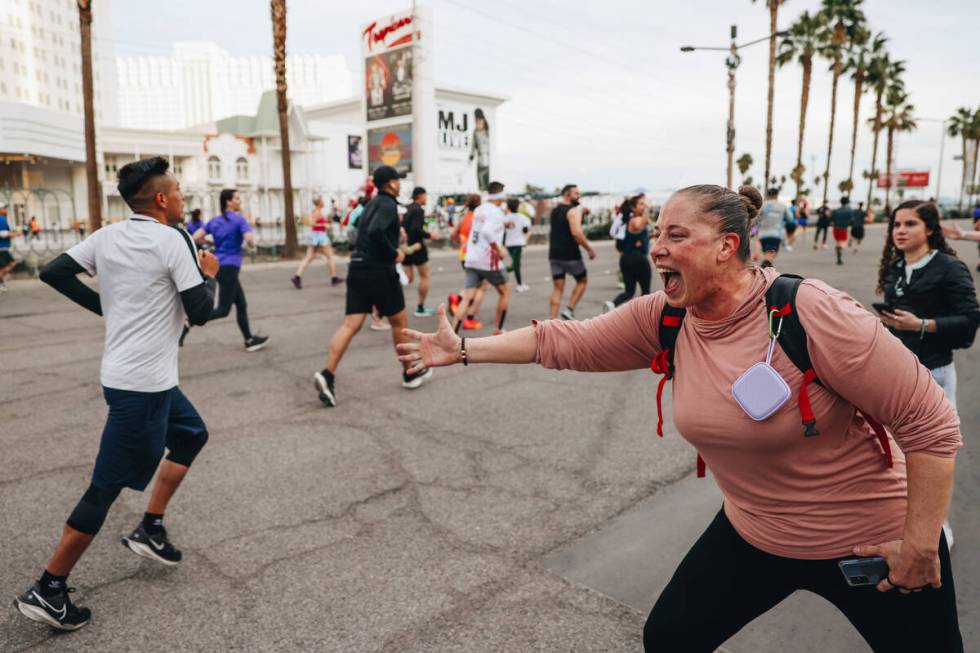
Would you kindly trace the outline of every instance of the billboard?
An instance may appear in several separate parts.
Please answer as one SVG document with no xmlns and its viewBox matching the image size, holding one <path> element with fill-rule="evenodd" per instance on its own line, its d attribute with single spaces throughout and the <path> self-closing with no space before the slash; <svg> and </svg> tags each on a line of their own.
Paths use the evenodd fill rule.
<svg viewBox="0 0 980 653">
<path fill-rule="evenodd" d="M 929 179 L 930 175 L 929 171 L 900 170 L 892 173 L 895 187 L 903 188 L 914 187 L 925 187 L 929 186 Z M 888 178 L 885 174 L 878 175 L 876 187 L 881 188 L 887 188 L 890 186 Z"/>
<path fill-rule="evenodd" d="M 363 158 L 362 135 L 348 135 L 348 169 L 363 169 Z"/>
<path fill-rule="evenodd" d="M 365 61 L 365 77 L 366 121 L 374 121 L 412 114 L 413 64 L 413 46 L 405 46 L 384 53 L 371 55 Z"/>
<path fill-rule="evenodd" d="M 487 189 L 491 176 L 491 129 L 494 119 L 492 107 L 437 99 L 436 108 L 438 159 L 438 187 L 463 192 Z"/>
<path fill-rule="evenodd" d="M 368 158 L 369 172 L 373 172 L 378 166 L 385 165 L 394 167 L 398 172 L 408 174 L 413 171 L 412 130 L 412 125 L 408 123 L 379 128 L 369 129 L 367 133 L 368 143 Z"/>
</svg>

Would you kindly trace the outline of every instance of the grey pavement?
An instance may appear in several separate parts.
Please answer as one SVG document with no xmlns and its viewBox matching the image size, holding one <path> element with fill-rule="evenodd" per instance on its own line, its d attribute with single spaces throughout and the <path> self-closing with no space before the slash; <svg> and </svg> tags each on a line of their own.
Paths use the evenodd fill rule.
<svg viewBox="0 0 980 653">
<path fill-rule="evenodd" d="M 693 479 L 694 451 L 675 432 L 656 438 L 655 377 L 647 371 L 598 375 L 552 372 L 533 367 L 477 366 L 436 370 L 432 382 L 415 391 L 402 391 L 389 333 L 361 332 L 337 371 L 339 407 L 325 410 L 316 399 L 310 375 L 323 366 L 328 340 L 343 318 L 344 289 L 330 288 L 324 263 L 320 262 L 306 273 L 303 292 L 289 286 L 292 263 L 247 265 L 242 275 L 255 328 L 273 337 L 266 351 L 245 353 L 233 317 L 192 331 L 181 354 L 181 387 L 206 419 L 212 437 L 167 512 L 167 529 L 186 557 L 180 567 L 165 570 L 131 554 L 118 541 L 141 517 L 147 497 L 127 490 L 120 496 L 102 532 L 71 577 L 77 602 L 94 609 L 91 625 L 64 636 L 22 619 L 11 606 L 0 612 L 0 651 L 225 651 L 639 651 L 644 617 L 676 564 L 721 503 L 711 479 Z M 14 281 L 0 300 L 0 558 L 0 593 L 12 600 L 42 569 L 70 510 L 87 484 L 106 413 L 97 377 L 102 345 L 101 322 L 36 281 Z M 973 446 L 980 417 L 975 388 L 980 380 L 980 355 L 973 351 L 957 354 L 965 446 L 960 455 L 952 516 L 957 539 L 953 557 L 964 638 L 975 646 L 980 639 L 980 515 L 973 507 L 980 496 L 980 468 Z M 844 620 L 812 596 L 795 596 L 727 642 L 727 651 L 866 651 Z M 832 252 L 803 248 L 780 254 L 779 269 L 820 277 L 870 303 L 883 231 L 872 227 L 863 252 L 834 267 Z M 507 325 L 514 329 L 546 315 L 550 289 L 544 250 L 535 246 L 524 255 L 528 293 L 514 295 Z M 603 243 L 579 315 L 587 318 L 616 293 L 616 253 Z M 452 254 L 435 255 L 434 302 L 458 287 L 462 275 Z M 427 329 L 435 320 L 410 318 L 412 327 Z M 489 296 L 483 314 L 489 323 L 494 299 Z M 959 248 L 973 266 L 975 248 Z"/>
</svg>

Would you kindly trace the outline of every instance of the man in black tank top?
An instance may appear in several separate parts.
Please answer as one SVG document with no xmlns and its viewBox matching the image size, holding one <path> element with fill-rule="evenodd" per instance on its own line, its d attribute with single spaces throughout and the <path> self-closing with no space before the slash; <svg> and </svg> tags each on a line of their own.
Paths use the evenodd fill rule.
<svg viewBox="0 0 980 653">
<path fill-rule="evenodd" d="M 580 193 L 576 185 L 568 184 L 562 190 L 562 198 L 559 204 L 552 210 L 550 218 L 549 257 L 553 282 L 553 291 L 550 303 L 550 319 L 556 319 L 559 315 L 559 309 L 564 289 L 566 275 L 571 275 L 576 282 L 567 307 L 561 311 L 561 319 L 575 319 L 574 310 L 585 291 L 587 284 L 587 271 L 581 254 L 580 247 L 588 252 L 590 260 L 596 258 L 596 253 L 585 237 L 582 226 L 582 210 L 579 204 Z"/>
</svg>

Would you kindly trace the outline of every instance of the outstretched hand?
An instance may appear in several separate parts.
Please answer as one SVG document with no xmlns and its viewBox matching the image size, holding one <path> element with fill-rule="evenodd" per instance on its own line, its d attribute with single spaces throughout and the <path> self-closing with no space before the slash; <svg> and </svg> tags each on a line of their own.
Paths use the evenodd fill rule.
<svg viewBox="0 0 980 653">
<path fill-rule="evenodd" d="M 396 346 L 400 361 L 412 363 L 412 370 L 452 365 L 461 361 L 460 350 L 461 339 L 454 333 L 447 316 L 445 303 L 439 305 L 437 310 L 438 328 L 435 333 L 423 333 L 419 331 L 405 328 L 403 334 L 409 338 L 409 342 L 401 343 Z"/>
</svg>

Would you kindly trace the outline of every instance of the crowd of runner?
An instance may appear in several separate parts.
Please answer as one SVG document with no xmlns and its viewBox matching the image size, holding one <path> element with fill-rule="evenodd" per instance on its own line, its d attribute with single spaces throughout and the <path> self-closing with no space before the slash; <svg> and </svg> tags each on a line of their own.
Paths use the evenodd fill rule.
<svg viewBox="0 0 980 653">
<path fill-rule="evenodd" d="M 600 371 L 652 368 L 674 382 L 673 416 L 678 429 L 699 451 L 699 472 L 710 465 L 725 497 L 724 507 L 686 557 L 652 610 L 643 636 L 646 650 L 711 650 L 798 588 L 819 593 L 839 608 L 877 651 L 914 644 L 922 650 L 961 650 L 949 549 L 954 541 L 948 518 L 954 458 L 960 443 L 953 350 L 972 346 L 980 318 L 973 278 L 944 238 L 980 239 L 978 232 L 942 227 L 936 204 L 915 200 L 902 203 L 889 213 L 873 314 L 824 282 L 781 276 L 772 268 L 780 250 L 805 243 L 810 211 L 804 202 L 781 203 L 778 188 L 730 190 L 705 184 L 676 191 L 655 216 L 643 194 L 623 199 L 612 224 L 623 287 L 595 319 L 576 320 L 596 250 L 585 236 L 579 187 L 567 184 L 549 215 L 548 257 L 552 287 L 547 320 L 510 332 L 505 328 L 512 290 L 527 292 L 521 265 L 533 217 L 501 182 L 488 180 L 485 195 L 470 194 L 460 212 L 452 202 L 452 240 L 459 246 L 460 290 L 436 310 L 427 305 L 431 275 L 427 241 L 437 236 L 426 224 L 427 190 L 415 186 L 407 211 L 400 211 L 401 174 L 385 165 L 374 171 L 370 190 L 343 215 L 314 198 L 305 258 L 289 281 L 300 291 L 304 272 L 320 253 L 327 258 L 331 286 L 345 285 L 345 318 L 329 342 L 324 368 L 312 374 L 317 398 L 327 407 L 338 406 L 338 366 L 368 316 L 373 328 L 390 330 L 405 389 L 419 389 L 439 365 L 483 363 L 537 363 L 549 368 Z M 182 557 L 162 524 L 171 498 L 208 438 L 207 426 L 178 386 L 178 351 L 192 327 L 228 316 L 233 305 L 246 352 L 265 348 L 270 337 L 252 333 L 240 276 L 243 246 L 256 244 L 235 189 L 221 191 L 220 214 L 205 222 L 197 212 L 186 225 L 179 184 L 163 158 L 131 162 L 119 171 L 118 188 L 134 216 L 102 228 L 46 266 L 40 278 L 81 306 L 106 318 L 101 381 L 109 410 L 90 485 L 82 494 L 48 563 L 15 604 L 23 616 L 67 631 L 85 626 L 92 613 L 70 601 L 67 577 L 97 533 L 122 489 L 144 490 L 157 474 L 144 518 L 122 542 L 132 552 L 165 565 L 177 565 Z M 832 232 L 837 266 L 862 244 L 867 214 L 842 197 L 837 208 L 819 207 L 814 249 Z M 880 593 L 861 592 L 843 582 L 837 562 L 855 556 L 884 558 L 888 569 L 871 583 Z M 336 215 L 353 245 L 345 277 L 339 276 L 328 231 Z M 490 288 L 497 297 L 490 338 L 459 337 L 460 332 L 480 329 L 479 310 Z M 414 317 L 436 319 L 432 334 L 407 328 L 406 285 L 417 283 Z M 81 273 L 99 277 L 98 292 L 78 280 Z M 9 229 L 0 206 L 0 255 Z M 654 266 L 665 290 L 650 294 Z M 0 256 L 0 280 L 10 262 Z M 566 302 L 565 282 L 574 281 Z"/>
</svg>

